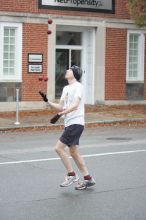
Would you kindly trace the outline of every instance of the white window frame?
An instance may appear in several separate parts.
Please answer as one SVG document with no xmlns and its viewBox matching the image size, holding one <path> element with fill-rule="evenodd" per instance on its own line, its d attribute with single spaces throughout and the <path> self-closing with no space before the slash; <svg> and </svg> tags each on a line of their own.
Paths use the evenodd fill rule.
<svg viewBox="0 0 146 220">
<path fill-rule="evenodd" d="M 13 23 L 1 22 L 0 25 L 0 82 L 21 82 L 22 80 L 22 24 L 20 23 Z M 3 43 L 4 35 L 4 29 L 5 27 L 9 28 L 15 28 L 16 30 L 16 39 L 15 56 L 16 54 L 15 61 L 15 75 L 12 76 L 8 75 L 4 75 L 3 72 L 3 58 L 4 50 L 3 52 L 4 41 Z"/>
<path fill-rule="evenodd" d="M 145 50 L 145 33 L 141 31 L 128 31 L 127 36 L 127 63 L 126 67 L 127 65 L 126 72 L 126 82 L 144 82 L 144 66 Z M 130 34 L 137 34 L 139 35 L 138 50 L 138 73 L 137 77 L 130 77 L 129 74 L 129 44 Z"/>
</svg>

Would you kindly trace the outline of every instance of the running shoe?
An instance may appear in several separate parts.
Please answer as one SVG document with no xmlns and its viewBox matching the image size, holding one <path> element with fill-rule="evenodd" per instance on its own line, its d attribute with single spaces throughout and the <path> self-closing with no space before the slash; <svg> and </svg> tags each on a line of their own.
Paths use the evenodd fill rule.
<svg viewBox="0 0 146 220">
<path fill-rule="evenodd" d="M 65 180 L 61 185 L 60 183 L 60 187 L 67 187 L 76 182 L 79 180 L 79 176 L 77 175 L 73 176 L 67 176 L 66 175 Z"/>
<path fill-rule="evenodd" d="M 75 188 L 77 190 L 82 190 L 92 186 L 96 184 L 95 180 L 93 178 L 90 180 L 85 180 L 81 182 L 78 183 Z"/>
</svg>

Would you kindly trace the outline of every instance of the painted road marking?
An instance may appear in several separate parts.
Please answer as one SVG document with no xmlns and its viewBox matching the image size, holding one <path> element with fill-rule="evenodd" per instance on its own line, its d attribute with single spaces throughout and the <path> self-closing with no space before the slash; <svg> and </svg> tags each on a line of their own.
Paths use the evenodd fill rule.
<svg viewBox="0 0 146 220">
<path fill-rule="evenodd" d="M 82 157 L 86 158 L 97 157 L 104 156 L 115 155 L 128 154 L 137 153 L 141 153 L 146 152 L 146 149 L 142 149 L 144 150 L 139 150 L 123 151 L 114 152 L 102 153 L 92 154 L 82 155 Z M 42 162 L 49 161 L 54 161 L 59 160 L 61 159 L 57 157 L 55 158 L 46 158 L 40 159 L 28 160 L 14 161 L 2 162 L 1 161 L 0 166 L 5 165 L 19 164 L 28 163 Z"/>
</svg>

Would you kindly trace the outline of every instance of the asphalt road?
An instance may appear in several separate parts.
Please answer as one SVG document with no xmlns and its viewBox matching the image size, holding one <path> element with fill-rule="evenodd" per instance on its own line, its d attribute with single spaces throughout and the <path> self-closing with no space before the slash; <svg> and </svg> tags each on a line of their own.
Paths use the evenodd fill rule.
<svg viewBox="0 0 146 220">
<path fill-rule="evenodd" d="M 60 135 L 61 131 L 53 132 L 41 132 L 9 133 L 0 133 L 0 220 L 83 220 L 146 220 L 146 126 L 141 127 L 106 127 L 91 129 L 86 129 L 81 139 L 80 146 L 80 151 L 85 158 L 86 163 L 91 173 L 94 177 L 97 185 L 92 188 L 82 191 L 75 191 L 74 185 L 64 188 L 60 188 L 59 185 L 63 180 L 65 173 L 64 167 L 54 151 L 53 147 Z M 80 174 L 78 171 L 73 163 L 75 170 Z"/>
</svg>

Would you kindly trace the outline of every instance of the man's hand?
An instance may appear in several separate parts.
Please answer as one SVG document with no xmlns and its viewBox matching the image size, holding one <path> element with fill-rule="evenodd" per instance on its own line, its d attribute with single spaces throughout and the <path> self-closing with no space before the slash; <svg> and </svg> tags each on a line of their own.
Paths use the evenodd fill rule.
<svg viewBox="0 0 146 220">
<path fill-rule="evenodd" d="M 39 93 L 45 102 L 48 102 L 48 98 L 47 98 L 46 94 L 42 93 L 44 92 L 39 91 Z"/>
</svg>

